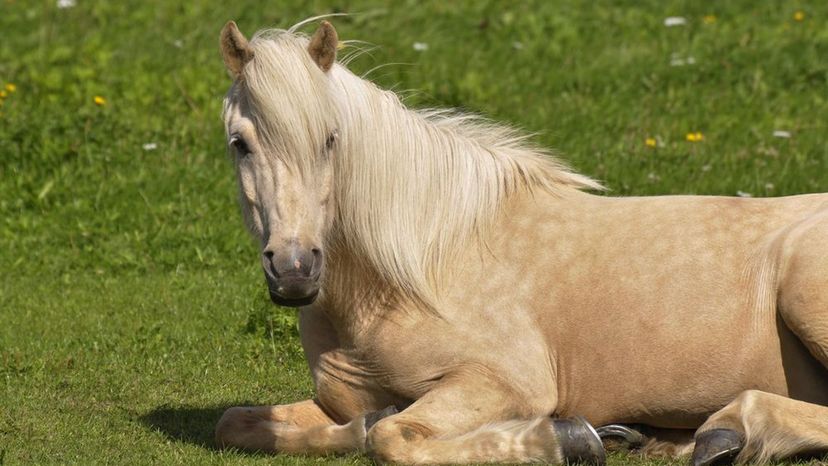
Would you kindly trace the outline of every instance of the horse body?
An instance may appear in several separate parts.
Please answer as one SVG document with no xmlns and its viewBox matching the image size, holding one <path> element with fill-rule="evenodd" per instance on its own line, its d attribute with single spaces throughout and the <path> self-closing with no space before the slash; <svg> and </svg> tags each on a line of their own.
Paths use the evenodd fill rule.
<svg viewBox="0 0 828 466">
<path fill-rule="evenodd" d="M 531 416 L 554 412 L 563 417 L 580 413 L 598 425 L 614 422 L 642 423 L 660 427 L 694 428 L 744 390 L 755 389 L 824 404 L 828 401 L 828 382 L 824 368 L 813 361 L 799 342 L 786 337 L 787 327 L 778 320 L 775 303 L 763 309 L 758 296 L 764 286 L 775 289 L 772 276 L 758 266 L 780 267 L 773 260 L 786 229 L 816 212 L 828 201 L 828 196 L 812 195 L 773 199 L 746 199 L 682 196 L 635 198 L 608 198 L 573 192 L 566 196 L 525 196 L 505 208 L 493 239 L 484 254 L 469 253 L 451 274 L 454 278 L 438 315 L 401 310 L 397 305 L 386 312 L 361 308 L 359 299 L 330 306 L 347 315 L 382 314 L 384 318 L 367 321 L 343 338 L 366 365 L 365 377 L 387 380 L 385 400 L 416 400 L 430 389 L 432 382 L 462 366 L 483 367 L 507 381 L 522 400 L 514 415 Z M 804 366 L 792 374 L 782 359 L 802 360 Z M 382 408 L 374 405 L 357 407 L 356 412 Z M 327 302 L 323 300 L 315 312 L 322 314 Z M 344 287 L 360 288 L 356 282 Z"/>
<path fill-rule="evenodd" d="M 609 198 L 581 192 L 601 186 L 547 157 L 507 129 L 458 116 L 409 111 L 395 97 L 334 63 L 338 42 L 334 28 L 325 22 L 310 41 L 289 31 L 256 38 L 251 46 L 231 22 L 222 33 L 222 52 L 235 81 L 225 104 L 225 123 L 236 157 L 242 208 L 251 231 L 262 244 L 262 261 L 271 298 L 277 303 L 300 307 L 300 336 L 317 390 L 317 399 L 288 405 L 229 409 L 216 427 L 219 444 L 272 451 L 328 453 L 366 449 L 380 460 L 410 463 L 561 461 L 584 457 L 567 438 L 590 433 L 576 424 L 547 419 L 580 415 L 595 423 L 642 423 L 664 428 L 697 429 L 696 463 L 704 465 L 741 449 L 741 458 L 762 460 L 814 449 L 828 450 L 828 374 L 828 295 L 824 291 L 828 262 L 821 259 L 828 219 L 826 194 L 763 200 L 688 196 Z M 404 410 L 390 416 L 389 405 Z"/>
<path fill-rule="evenodd" d="M 812 387 L 790 384 L 783 362 L 775 302 L 762 302 L 761 293 L 776 292 L 775 272 L 782 267 L 777 258 L 785 230 L 816 212 L 828 199 L 822 195 L 763 200 L 681 196 L 638 198 L 606 198 L 579 193 L 565 199 L 530 199 L 524 208 L 504 214 L 504 238 L 492 246 L 494 259 L 477 276 L 462 283 L 475 283 L 497 270 L 497 277 L 514 277 L 514 283 L 498 283 L 486 290 L 474 290 L 472 296 L 485 297 L 468 309 L 483 308 L 498 289 L 513 290 L 502 312 L 529 312 L 533 324 L 544 331 L 544 339 L 556 368 L 558 398 L 555 413 L 562 416 L 581 414 L 599 425 L 615 422 L 643 423 L 663 427 L 697 428 L 706 418 L 746 388 L 799 397 L 810 397 L 827 387 L 823 368 L 806 375 Z M 788 352 L 802 348 L 788 344 Z M 824 395 L 810 401 L 827 401 Z"/>
</svg>

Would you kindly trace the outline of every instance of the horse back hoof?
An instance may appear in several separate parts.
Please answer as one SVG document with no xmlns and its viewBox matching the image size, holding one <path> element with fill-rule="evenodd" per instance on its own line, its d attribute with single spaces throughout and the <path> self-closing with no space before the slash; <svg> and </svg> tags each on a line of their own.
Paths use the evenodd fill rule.
<svg viewBox="0 0 828 466">
<path fill-rule="evenodd" d="M 594 428 L 580 415 L 573 418 L 561 419 L 552 419 L 552 425 L 557 435 L 564 461 L 569 464 L 579 463 L 583 464 L 602 465 L 606 464 L 606 454 L 600 437 Z"/>
<path fill-rule="evenodd" d="M 695 445 L 692 457 L 692 466 L 714 466 L 732 464 L 744 446 L 744 437 L 739 432 L 729 429 L 713 429 L 697 435 L 695 441 Z"/>
<path fill-rule="evenodd" d="M 640 432 L 627 426 L 619 424 L 611 424 L 597 428 L 596 431 L 602 440 L 609 440 L 611 441 L 616 439 L 625 444 L 630 448 L 640 448 L 646 443 L 647 437 Z"/>
</svg>

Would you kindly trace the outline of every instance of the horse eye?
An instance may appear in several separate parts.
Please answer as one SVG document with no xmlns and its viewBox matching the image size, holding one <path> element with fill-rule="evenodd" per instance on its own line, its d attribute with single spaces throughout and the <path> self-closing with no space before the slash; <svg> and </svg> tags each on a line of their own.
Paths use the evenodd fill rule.
<svg viewBox="0 0 828 466">
<path fill-rule="evenodd" d="M 330 151 L 333 147 L 333 146 L 336 141 L 338 134 L 337 130 L 334 130 L 328 137 L 326 140 L 326 149 Z"/>
<path fill-rule="evenodd" d="M 251 152 L 246 142 L 241 136 L 237 135 L 233 135 L 230 139 L 230 145 L 236 149 L 240 155 L 245 156 Z"/>
</svg>

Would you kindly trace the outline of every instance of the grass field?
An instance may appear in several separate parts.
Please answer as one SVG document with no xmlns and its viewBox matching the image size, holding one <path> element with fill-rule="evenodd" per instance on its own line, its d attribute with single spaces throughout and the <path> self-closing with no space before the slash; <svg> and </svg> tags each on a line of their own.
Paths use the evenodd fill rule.
<svg viewBox="0 0 828 466">
<path fill-rule="evenodd" d="M 368 464 L 360 457 L 314 459 L 215 451 L 211 431 L 223 408 L 241 403 L 272 404 L 308 398 L 313 392 L 298 343 L 294 312 L 269 304 L 254 247 L 243 230 L 234 199 L 234 181 L 219 118 L 221 99 L 229 83 L 216 46 L 220 27 L 235 18 L 246 33 L 268 26 L 286 27 L 306 17 L 340 10 L 358 14 L 333 20 L 343 39 L 358 38 L 381 46 L 352 65 L 360 73 L 391 62 L 369 74 L 374 81 L 405 92 L 411 106 L 458 106 L 538 133 L 538 142 L 556 149 L 580 171 L 604 181 L 614 195 L 684 193 L 769 196 L 828 190 L 828 5 L 823 0 L 696 2 L 683 1 L 391 2 L 238 2 L 160 1 L 78 2 L 61 9 L 54 0 L 0 0 L 0 86 L 4 86 L 0 121 L 0 464 L 78 463 L 299 464 L 326 462 Z M 669 16 L 685 17 L 685 25 L 664 26 Z M 638 462 L 633 457 L 613 456 L 611 464 Z"/>
</svg>

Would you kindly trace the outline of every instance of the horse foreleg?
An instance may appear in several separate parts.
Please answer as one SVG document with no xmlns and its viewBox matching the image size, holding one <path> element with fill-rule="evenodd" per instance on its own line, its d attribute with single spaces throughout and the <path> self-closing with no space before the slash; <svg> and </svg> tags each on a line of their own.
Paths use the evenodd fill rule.
<svg viewBox="0 0 828 466">
<path fill-rule="evenodd" d="M 462 379 L 445 380 L 401 413 L 382 419 L 368 431 L 367 450 L 377 461 L 411 464 L 431 464 L 501 462 L 516 463 L 533 462 L 562 463 L 566 460 L 597 463 L 604 463 L 604 452 L 600 440 L 594 430 L 582 419 L 553 420 L 546 416 L 536 416 L 532 419 L 518 420 L 523 410 L 513 393 L 496 382 L 483 381 L 479 373 L 472 380 Z"/>
<path fill-rule="evenodd" d="M 751 461 L 758 463 L 786 458 L 799 454 L 828 452 L 828 407 L 821 406 L 755 390 L 749 390 L 742 393 L 732 402 L 711 416 L 697 431 L 695 437 L 696 443 L 692 462 L 696 466 L 719 464 L 727 460 L 740 462 Z"/>
<path fill-rule="evenodd" d="M 344 425 L 337 425 L 312 399 L 288 405 L 229 408 L 223 415 L 216 427 L 216 444 L 221 447 L 234 447 L 242 449 L 269 452 L 319 454 L 342 453 L 362 449 L 365 442 L 365 416 L 361 416 Z"/>
</svg>

